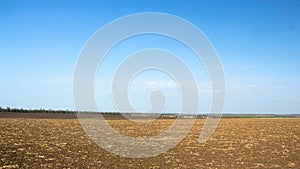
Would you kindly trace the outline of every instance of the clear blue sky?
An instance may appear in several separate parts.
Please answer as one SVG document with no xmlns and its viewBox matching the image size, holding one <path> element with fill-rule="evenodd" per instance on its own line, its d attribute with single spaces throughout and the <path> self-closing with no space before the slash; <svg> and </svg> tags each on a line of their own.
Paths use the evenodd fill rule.
<svg viewBox="0 0 300 169">
<path fill-rule="evenodd" d="M 72 1 L 34 1 L 30 0 L 26 1 L 0 0 L 0 107 L 32 108 L 73 109 L 72 82 L 76 61 L 81 49 L 90 36 L 97 30 L 109 22 L 123 16 L 140 12 L 161 12 L 176 15 L 191 22 L 204 32 L 216 48 L 224 67 L 227 87 L 226 112 L 278 112 L 289 113 L 300 112 L 300 1 L 295 0 L 277 1 L 202 1 L 150 1 Z M 173 88 L 172 79 L 156 72 L 149 73 L 136 78 L 132 91 L 139 90 L 139 81 L 150 85 L 163 88 L 170 97 L 174 99 L 169 105 L 171 111 L 178 106 L 175 96 L 177 91 Z M 175 51 L 180 55 L 185 49 L 172 42 L 165 45 L 166 40 L 155 37 L 138 37 L 132 42 L 125 43 L 119 47 L 120 51 L 139 49 L 143 47 L 160 47 Z M 106 74 L 103 79 L 97 77 L 96 82 L 97 99 L 100 110 L 107 111 L 113 110 L 109 93 L 104 93 L 105 89 L 110 84 L 105 84 L 110 76 L 110 70 L 105 70 Z M 136 102 L 136 107 L 142 110 L 147 108 L 146 90 L 136 92 L 138 96 L 132 96 L 132 102 Z M 119 60 L 114 58 L 113 51 L 103 63 L 103 69 L 107 69 L 117 64 Z M 207 78 L 203 78 L 204 70 L 196 75 L 201 90 L 205 91 L 207 87 Z M 182 59 L 190 63 L 191 69 L 196 69 L 202 63 L 194 63 L 186 54 Z M 203 94 L 209 101 L 209 94 Z"/>
</svg>

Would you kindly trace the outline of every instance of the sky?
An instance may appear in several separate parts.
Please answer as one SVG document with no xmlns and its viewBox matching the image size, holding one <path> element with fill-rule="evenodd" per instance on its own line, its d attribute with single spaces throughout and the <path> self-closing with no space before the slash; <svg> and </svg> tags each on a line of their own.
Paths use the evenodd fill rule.
<svg viewBox="0 0 300 169">
<path fill-rule="evenodd" d="M 48 109 L 64 109 L 75 110 L 72 89 L 75 66 L 81 50 L 87 41 L 97 30 L 114 20 L 127 15 L 144 12 L 161 12 L 177 16 L 190 22 L 199 28 L 209 39 L 217 51 L 223 66 L 226 80 L 226 93 L 225 112 L 250 113 L 300 113 L 300 107 L 300 15 L 300 1 L 293 0 L 279 1 L 275 0 L 257 1 L 201 1 L 193 0 L 161 1 L 157 0 L 145 1 L 126 0 L 122 1 L 64 1 L 40 1 L 30 0 L 26 1 L 0 0 L 0 107 L 9 107 L 35 109 L 41 108 Z M 111 94 L 111 82 L 113 74 L 122 60 L 132 52 L 146 48 L 161 48 L 172 52 L 185 62 L 194 74 L 199 92 L 201 112 L 208 111 L 211 103 L 211 85 L 207 74 L 202 64 L 189 49 L 175 40 L 155 35 L 146 35 L 131 38 L 119 44 L 107 55 L 99 67 L 95 80 L 95 94 L 99 111 L 116 111 Z M 149 98 L 151 91 L 159 89 L 164 93 L 167 99 L 166 108 L 168 112 L 177 111 L 180 107 L 180 91 L 174 80 L 163 72 L 153 70 L 140 73 L 133 79 L 129 91 L 129 97 L 132 104 L 139 111 L 147 111 L 150 105 Z"/>
</svg>

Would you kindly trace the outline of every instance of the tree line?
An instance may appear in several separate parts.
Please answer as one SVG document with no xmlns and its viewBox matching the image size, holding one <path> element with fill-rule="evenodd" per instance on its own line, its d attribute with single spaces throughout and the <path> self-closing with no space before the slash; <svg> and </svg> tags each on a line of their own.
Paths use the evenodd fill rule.
<svg viewBox="0 0 300 169">
<path fill-rule="evenodd" d="M 7 108 L 0 107 L 0 112 L 7 112 L 24 113 L 59 113 L 74 114 L 78 113 L 78 111 L 70 110 L 67 109 L 63 110 L 44 109 L 27 109 L 19 108 L 15 108 L 5 107 Z M 80 113 L 100 113 L 105 114 L 118 115 L 121 113 L 115 112 L 96 112 L 84 111 L 80 111 Z"/>
<path fill-rule="evenodd" d="M 25 113 L 67 113 L 71 114 L 72 113 L 76 113 L 76 111 L 68 110 L 60 110 L 44 109 L 30 109 L 16 108 L 12 108 L 8 107 L 4 108 L 0 107 L 0 112 L 10 112 Z"/>
</svg>

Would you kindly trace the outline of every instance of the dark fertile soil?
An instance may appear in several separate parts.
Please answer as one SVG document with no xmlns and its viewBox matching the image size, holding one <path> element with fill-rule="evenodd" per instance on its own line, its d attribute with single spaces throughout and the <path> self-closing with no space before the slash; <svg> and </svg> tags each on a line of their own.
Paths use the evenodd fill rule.
<svg viewBox="0 0 300 169">
<path fill-rule="evenodd" d="M 51 114 L 45 115 L 29 114 L 18 116 L 8 118 L 3 116 L 0 119 L 0 168 L 300 168 L 300 118 L 288 119 L 238 118 L 226 119 L 222 119 L 217 129 L 210 139 L 204 144 L 199 144 L 198 141 L 199 134 L 206 119 L 198 119 L 189 135 L 175 147 L 168 151 L 155 157 L 138 159 L 120 157 L 105 150 L 97 145 L 85 134 L 78 121 L 75 114 Z M 110 119 L 108 123 L 124 134 L 136 137 L 140 135 L 151 135 L 160 133 L 171 125 L 174 119 L 159 119 L 150 124 L 157 127 L 144 126 L 144 128 L 140 126 L 136 127 L 130 122 L 123 119 Z"/>
</svg>

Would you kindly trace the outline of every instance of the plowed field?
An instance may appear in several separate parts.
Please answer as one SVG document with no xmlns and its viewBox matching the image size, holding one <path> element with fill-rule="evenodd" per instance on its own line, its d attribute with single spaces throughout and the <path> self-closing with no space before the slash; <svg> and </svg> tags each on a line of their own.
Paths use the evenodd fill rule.
<svg viewBox="0 0 300 169">
<path fill-rule="evenodd" d="M 155 157 L 139 159 L 125 158 L 111 153 L 101 148 L 90 140 L 81 127 L 78 119 L 43 118 L 0 118 L 0 168 L 300 168 L 300 119 L 282 119 L 242 118 L 222 119 L 214 134 L 205 144 L 199 144 L 198 141 L 199 134 L 205 121 L 204 119 L 198 119 L 192 130 L 186 138 L 175 147 L 168 151 Z M 115 119 L 108 121 L 112 126 L 125 134 L 135 136 L 139 136 L 139 134 L 154 135 L 166 129 L 173 121 L 173 119 L 160 119 L 153 122 L 154 127 L 136 127 L 125 120 Z"/>
</svg>

